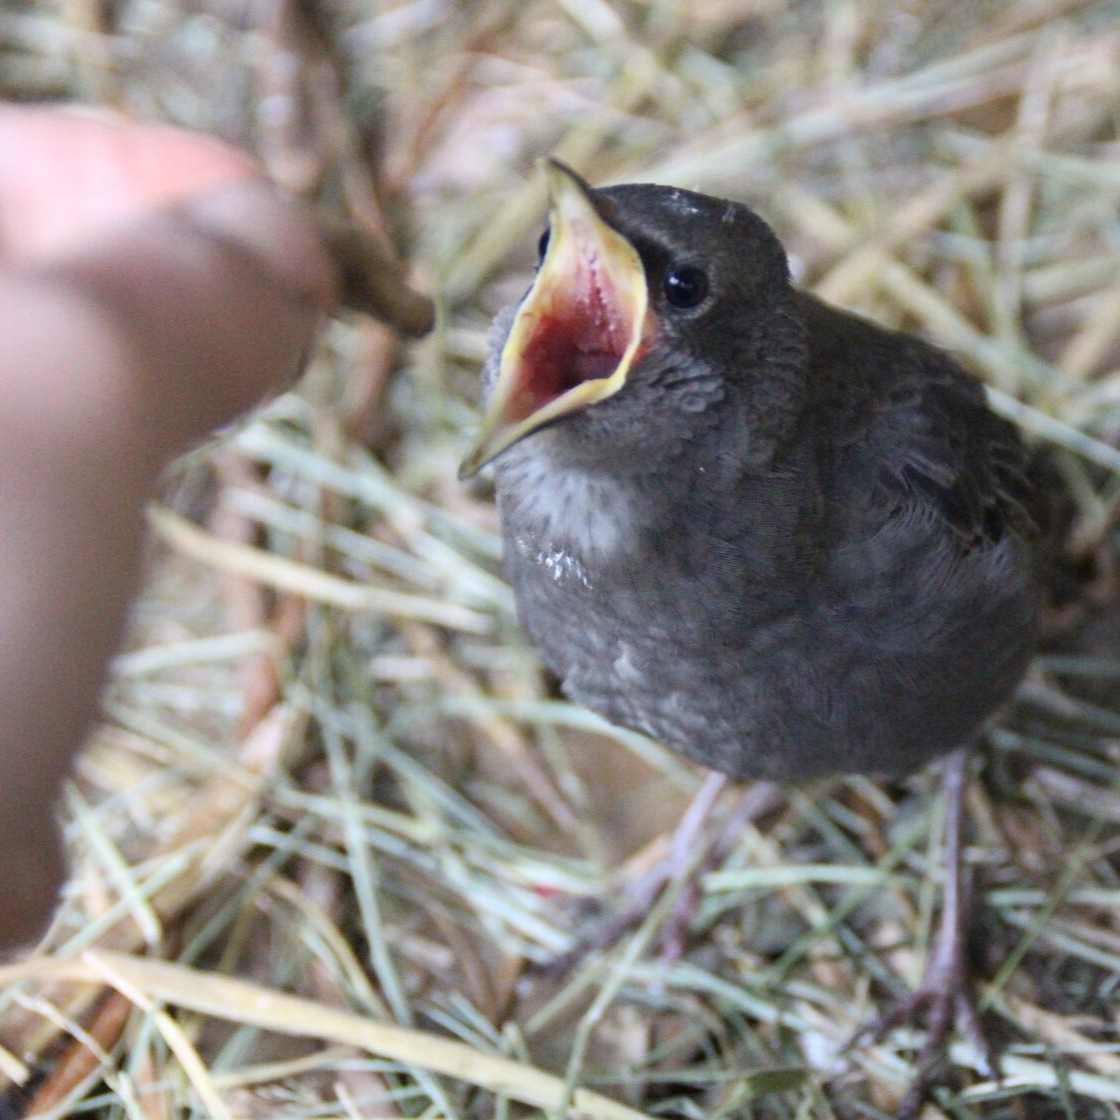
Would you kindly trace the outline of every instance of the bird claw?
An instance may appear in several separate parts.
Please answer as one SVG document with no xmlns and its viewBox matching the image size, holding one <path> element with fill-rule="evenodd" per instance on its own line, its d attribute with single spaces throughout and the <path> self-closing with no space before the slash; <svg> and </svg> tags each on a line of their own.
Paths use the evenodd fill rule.
<svg viewBox="0 0 1120 1120">
<path fill-rule="evenodd" d="M 547 978 L 558 979 L 566 975 L 590 953 L 610 950 L 647 918 L 653 906 L 669 886 L 682 877 L 686 878 L 654 941 L 662 958 L 670 962 L 679 960 L 686 952 L 700 899 L 700 881 L 704 873 L 720 863 L 738 840 L 747 824 L 774 809 L 784 799 L 780 787 L 768 780 L 754 783 L 708 845 L 707 850 L 698 863 L 693 859 L 695 846 L 702 842 L 702 827 L 717 796 L 728 781 L 721 775 L 715 775 L 708 780 L 683 820 L 674 838 L 670 854 L 648 873 L 630 884 L 622 910 L 605 920 L 589 934 L 579 939 L 573 947 L 541 966 L 540 970 Z"/>
<path fill-rule="evenodd" d="M 854 1046 L 873 1045 L 880 1042 L 897 1027 L 925 1018 L 926 1036 L 916 1058 L 917 1074 L 899 1103 L 894 1120 L 915 1120 L 934 1082 L 945 1057 L 948 1044 L 954 1028 L 974 1045 L 982 1059 L 984 1076 L 999 1080 L 998 1067 L 970 991 L 970 985 L 959 952 L 932 962 L 920 986 L 883 1014 L 859 1029 L 851 1041 Z"/>
<path fill-rule="evenodd" d="M 573 947 L 544 963 L 538 971 L 548 979 L 559 980 L 566 976 L 589 954 L 605 952 L 613 948 L 644 921 L 655 903 L 676 877 L 677 870 L 672 860 L 666 859 L 646 875 L 632 883 L 626 893 L 627 899 L 623 909 L 601 921 L 587 934 L 579 938 Z M 688 881 L 682 888 L 655 940 L 661 959 L 671 962 L 679 960 L 686 950 L 699 899 L 699 889 L 696 881 Z"/>
</svg>

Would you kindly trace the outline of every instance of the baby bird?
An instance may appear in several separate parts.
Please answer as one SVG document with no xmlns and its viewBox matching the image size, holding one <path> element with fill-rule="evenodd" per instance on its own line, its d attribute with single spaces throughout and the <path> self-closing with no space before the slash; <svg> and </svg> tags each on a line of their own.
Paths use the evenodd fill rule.
<svg viewBox="0 0 1120 1120">
<path fill-rule="evenodd" d="M 785 250 L 763 219 L 741 204 L 657 185 L 626 185 L 594 190 L 562 164 L 547 163 L 552 210 L 535 279 L 524 299 L 498 316 L 483 377 L 488 404 L 476 443 L 462 465 L 466 477 L 493 459 L 507 565 L 524 627 L 570 698 L 727 776 L 793 782 L 836 771 L 898 777 L 945 755 L 950 830 L 943 926 L 922 986 L 880 1029 L 923 1009 L 930 1011 L 925 1066 L 937 1056 L 956 1016 L 969 1031 L 977 1027 L 964 984 L 960 882 L 960 812 L 969 748 L 989 716 L 1010 696 L 1034 652 L 1040 609 L 1034 494 L 1018 432 L 988 409 L 983 390 L 949 355 L 912 336 L 877 326 L 792 287 Z M 900 1115 L 919 1106 L 925 1082 L 911 1091 Z"/>
</svg>

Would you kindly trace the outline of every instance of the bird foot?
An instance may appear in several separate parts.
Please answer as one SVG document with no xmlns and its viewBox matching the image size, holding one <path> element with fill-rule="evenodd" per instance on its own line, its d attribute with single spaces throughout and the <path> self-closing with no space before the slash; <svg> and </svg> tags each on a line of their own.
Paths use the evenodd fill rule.
<svg viewBox="0 0 1120 1120">
<path fill-rule="evenodd" d="M 589 955 L 604 952 L 616 946 L 629 933 L 641 925 L 658 899 L 674 879 L 672 859 L 668 857 L 649 872 L 631 883 L 626 891 L 626 900 L 621 910 L 594 925 L 590 932 L 581 936 L 571 948 L 548 961 L 541 967 L 541 971 L 548 979 L 561 980 Z M 668 928 L 687 930 L 690 924 L 695 905 L 695 896 L 686 886 L 675 904 L 658 939 L 659 944 L 664 941 Z M 689 906 L 690 913 L 677 913 Z"/>
<path fill-rule="evenodd" d="M 705 784 L 685 815 L 674 836 L 670 852 L 655 868 L 630 884 L 622 908 L 583 937 L 570 949 L 543 965 L 542 972 L 551 979 L 561 979 L 590 954 L 608 951 L 643 922 L 664 892 L 681 878 L 686 877 L 679 894 L 665 918 L 655 942 L 662 959 L 679 960 L 687 948 L 700 898 L 700 883 L 704 874 L 723 861 L 749 822 L 769 812 L 782 801 L 781 788 L 770 782 L 757 782 L 748 790 L 699 861 L 695 860 L 695 847 L 702 839 L 702 831 L 717 797 L 728 782 L 722 775 L 713 775 Z"/>
<path fill-rule="evenodd" d="M 895 1120 L 915 1120 L 940 1071 L 954 1027 L 974 1044 L 983 1057 L 986 1077 L 998 1078 L 990 1047 L 971 996 L 963 987 L 942 986 L 942 982 L 930 976 L 918 989 L 859 1032 L 853 1041 L 854 1045 L 869 1045 L 880 1041 L 896 1027 L 925 1018 L 926 1036 L 917 1057 L 917 1074 L 900 1101 L 895 1114 Z"/>
<path fill-rule="evenodd" d="M 923 980 L 917 989 L 857 1032 L 852 1041 L 856 1047 L 878 1043 L 899 1026 L 924 1020 L 926 1035 L 916 1058 L 917 1075 L 900 1101 L 894 1120 L 915 1120 L 942 1067 L 954 1028 L 975 1047 L 982 1058 L 984 1075 L 998 1080 L 998 1070 L 990 1044 L 976 1008 L 964 959 L 963 938 L 945 936 L 930 962 Z"/>
</svg>

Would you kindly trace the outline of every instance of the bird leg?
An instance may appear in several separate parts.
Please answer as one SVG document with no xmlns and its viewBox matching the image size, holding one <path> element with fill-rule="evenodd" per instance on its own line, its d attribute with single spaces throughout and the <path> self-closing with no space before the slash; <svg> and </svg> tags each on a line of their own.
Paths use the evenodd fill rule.
<svg viewBox="0 0 1120 1120">
<path fill-rule="evenodd" d="M 688 878 L 659 938 L 665 956 L 674 960 L 682 956 L 700 895 L 700 881 L 706 872 L 719 864 L 732 848 L 746 825 L 776 807 L 782 800 L 781 786 L 767 781 L 752 784 L 699 864 L 695 864 L 695 850 L 718 797 L 729 783 L 727 775 L 712 773 L 706 779 L 683 816 L 673 835 L 668 855 L 653 869 L 630 885 L 624 907 L 573 947 L 547 964 L 544 969 L 551 977 L 563 976 L 589 952 L 607 950 L 643 921 L 658 898 L 670 884 L 687 875 Z"/>
<path fill-rule="evenodd" d="M 927 957 L 925 973 L 917 989 L 859 1032 L 853 1041 L 856 1046 L 878 1042 L 896 1027 L 924 1016 L 927 1035 L 917 1057 L 918 1074 L 899 1104 L 895 1120 L 912 1120 L 917 1116 L 936 1075 L 954 1026 L 979 1049 L 991 1077 L 998 1077 L 991 1052 L 972 997 L 966 957 L 966 940 L 970 903 L 964 880 L 963 851 L 964 797 L 968 774 L 969 751 L 961 748 L 947 757 L 943 765 L 943 781 L 946 803 L 944 849 L 946 866 L 943 907 L 936 939 Z"/>
<path fill-rule="evenodd" d="M 747 825 L 777 808 L 784 798 L 783 788 L 774 782 L 758 780 L 746 791 L 700 862 L 689 876 L 675 905 L 668 917 L 659 939 L 663 956 L 670 960 L 678 960 L 683 956 L 689 939 L 689 932 L 699 903 L 703 876 L 721 864 L 737 843 Z M 675 834 L 663 884 L 667 885 L 688 871 L 692 843 L 699 835 L 702 821 L 697 824 L 692 837 L 682 836 L 689 816 L 703 794 L 703 788 L 690 807 Z M 717 788 L 721 790 L 729 781 L 724 775 L 713 775 L 707 780 L 722 779 Z"/>
</svg>

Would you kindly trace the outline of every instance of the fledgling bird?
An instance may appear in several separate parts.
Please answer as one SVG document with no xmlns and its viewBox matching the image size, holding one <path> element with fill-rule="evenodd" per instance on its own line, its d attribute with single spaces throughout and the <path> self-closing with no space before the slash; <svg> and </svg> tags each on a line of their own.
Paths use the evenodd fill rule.
<svg viewBox="0 0 1120 1120">
<path fill-rule="evenodd" d="M 569 697 L 726 775 L 794 781 L 837 771 L 897 776 L 949 754 L 946 785 L 959 813 L 968 745 L 1021 679 L 1035 646 L 1040 608 L 1034 501 L 1025 451 L 1014 428 L 988 409 L 982 388 L 945 353 L 908 334 L 886 330 L 792 287 L 785 250 L 765 222 L 742 204 L 649 184 L 592 189 L 570 170 L 550 160 L 551 213 L 536 277 L 524 299 L 498 316 L 483 376 L 488 402 L 478 439 L 462 467 L 468 476 L 492 459 L 508 567 L 524 627 Z M 935 1003 L 930 1020 L 970 1014 L 962 993 L 959 834 L 951 850 L 945 931 L 924 984 L 904 1012 Z"/>
</svg>

